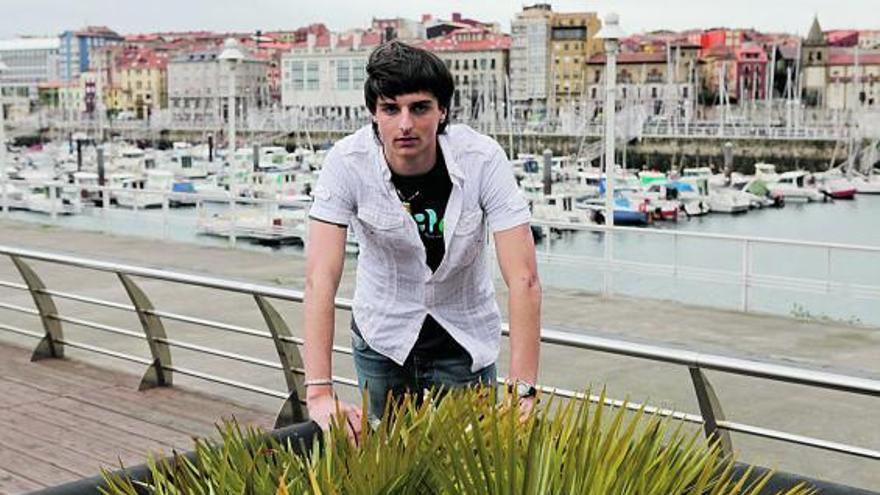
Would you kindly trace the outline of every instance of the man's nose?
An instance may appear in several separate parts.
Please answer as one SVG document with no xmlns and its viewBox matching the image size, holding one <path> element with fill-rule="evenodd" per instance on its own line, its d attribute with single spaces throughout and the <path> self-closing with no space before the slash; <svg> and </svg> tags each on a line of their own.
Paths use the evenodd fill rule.
<svg viewBox="0 0 880 495">
<path fill-rule="evenodd" d="M 405 108 L 401 110 L 401 115 L 399 121 L 399 129 L 402 131 L 407 132 L 411 130 L 413 126 L 412 116 L 408 109 Z"/>
</svg>

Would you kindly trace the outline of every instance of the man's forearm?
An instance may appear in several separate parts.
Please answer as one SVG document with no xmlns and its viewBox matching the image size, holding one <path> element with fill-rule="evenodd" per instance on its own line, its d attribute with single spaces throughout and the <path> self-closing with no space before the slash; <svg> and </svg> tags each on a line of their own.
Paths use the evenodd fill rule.
<svg viewBox="0 0 880 495">
<path fill-rule="evenodd" d="M 514 380 L 522 380 L 535 383 L 537 378 L 540 349 L 540 323 L 541 289 L 537 274 L 517 280 L 509 285 L 508 308 L 510 331 L 510 368 L 509 379 Z"/>
<path fill-rule="evenodd" d="M 332 377 L 332 350 L 335 328 L 335 307 L 333 302 L 335 295 L 335 287 L 329 284 L 307 284 L 304 307 L 305 314 L 304 321 L 305 332 L 304 357 L 305 380 L 317 380 L 328 379 Z M 307 396 L 314 392 L 327 392 L 331 387 L 311 387 L 307 392 Z"/>
</svg>

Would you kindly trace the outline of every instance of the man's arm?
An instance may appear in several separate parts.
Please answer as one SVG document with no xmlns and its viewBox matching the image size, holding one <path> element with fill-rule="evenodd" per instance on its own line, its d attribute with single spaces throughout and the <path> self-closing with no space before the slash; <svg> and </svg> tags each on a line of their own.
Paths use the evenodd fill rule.
<svg viewBox="0 0 880 495">
<path fill-rule="evenodd" d="M 504 280 L 509 290 L 508 309 L 510 332 L 510 366 L 509 379 L 525 381 L 532 384 L 536 383 L 537 377 L 540 346 L 540 322 L 541 288 L 537 269 L 534 242 L 528 223 L 496 232 L 494 238 L 498 261 Z"/>
<path fill-rule="evenodd" d="M 327 380 L 332 377 L 332 350 L 335 328 L 335 309 L 334 302 L 341 278 L 344 261 L 346 234 L 346 227 L 311 219 L 309 223 L 304 310 L 304 361 L 306 381 Z M 307 388 L 306 399 L 311 419 L 315 421 L 324 429 L 328 428 L 337 407 L 332 385 L 311 385 Z M 341 412 L 345 414 L 355 436 L 360 432 L 360 408 L 340 403 L 338 405 Z"/>
</svg>

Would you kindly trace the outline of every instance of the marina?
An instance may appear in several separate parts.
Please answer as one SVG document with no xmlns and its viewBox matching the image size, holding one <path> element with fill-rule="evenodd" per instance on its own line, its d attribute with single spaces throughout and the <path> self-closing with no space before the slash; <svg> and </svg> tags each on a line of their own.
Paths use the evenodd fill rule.
<svg viewBox="0 0 880 495">
<path fill-rule="evenodd" d="M 217 438 L 216 421 L 233 416 L 245 425 L 270 429 L 309 424 L 302 353 L 308 216 L 325 161 L 334 144 L 364 126 L 382 124 L 388 102 L 369 109 L 375 49 L 400 40 L 426 59 L 445 89 L 419 88 L 436 98 L 443 125 L 466 125 L 498 143 L 530 211 L 541 287 L 539 397 L 600 402 L 612 410 L 674 418 L 685 430 L 716 443 L 721 453 L 850 495 L 880 488 L 877 400 L 880 391 L 880 84 L 880 30 L 865 29 L 849 11 L 848 29 L 823 29 L 818 11 L 809 23 L 789 8 L 784 20 L 808 29 L 803 33 L 782 32 L 780 18 L 770 28 L 627 26 L 640 15 L 559 11 L 549 2 L 522 6 L 505 24 L 461 15 L 381 18 L 340 30 L 315 21 L 300 27 L 236 32 L 231 26 L 120 34 L 107 26 L 66 27 L 59 35 L 0 39 L 0 420 L 0 495 L 33 491 L 144 461 L 148 453 L 188 450 L 192 436 Z M 332 392 L 352 403 L 360 402 L 350 332 L 361 229 L 348 229 L 345 262 L 335 304 Z M 480 239 L 490 268 L 503 321 L 511 310 L 492 235 Z M 503 322 L 498 368 L 500 385 L 509 369 L 509 326 Z M 414 107 L 386 120 L 392 127 L 410 124 Z M 429 101 L 422 117 L 437 117 Z M 436 163 L 432 147 L 424 165 Z"/>
<path fill-rule="evenodd" d="M 512 161 L 519 185 L 531 206 L 543 281 L 548 286 L 608 294 L 616 293 L 780 315 L 835 319 L 879 326 L 880 272 L 880 195 L 873 194 L 873 169 L 865 175 L 850 166 L 816 174 L 803 171 L 779 172 L 772 164 L 756 163 L 753 175 L 715 173 L 708 167 L 683 169 L 680 174 L 618 168 L 615 180 L 615 225 L 640 225 L 644 231 L 624 230 L 617 233 L 612 258 L 605 253 L 605 173 L 571 157 L 523 155 Z M 209 245 L 227 245 L 251 249 L 274 249 L 302 257 L 307 241 L 305 219 L 324 153 L 299 150 L 289 153 L 282 148 L 241 147 L 232 161 L 208 162 L 209 147 L 178 142 L 168 150 L 140 150 L 122 142 L 106 149 L 84 147 L 79 158 L 60 142 L 35 150 L 15 151 L 13 162 L 18 164 L 7 182 L 7 218 L 77 229 Z M 103 187 L 93 183 L 101 167 L 107 177 L 123 178 Z M 357 253 L 357 241 L 350 232 L 347 252 Z M 64 168 L 80 161 L 84 164 L 75 171 Z M 774 247 L 773 238 L 790 242 Z"/>
</svg>

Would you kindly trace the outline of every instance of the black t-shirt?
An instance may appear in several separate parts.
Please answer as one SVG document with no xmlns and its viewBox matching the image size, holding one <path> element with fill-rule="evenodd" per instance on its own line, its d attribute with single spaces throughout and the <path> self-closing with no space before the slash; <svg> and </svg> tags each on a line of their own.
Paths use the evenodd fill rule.
<svg viewBox="0 0 880 495">
<path fill-rule="evenodd" d="M 395 187 L 398 197 L 407 209 L 418 227 L 420 237 L 426 249 L 426 264 L 435 272 L 442 261 L 445 253 L 444 231 L 444 223 L 445 212 L 452 185 L 445 162 L 438 148 L 437 161 L 430 171 L 424 174 L 415 176 L 402 176 L 392 172 L 392 183 Z"/>
<path fill-rule="evenodd" d="M 426 253 L 425 263 L 435 272 L 445 256 L 445 243 L 444 239 L 445 213 L 452 186 L 445 160 L 438 146 L 436 163 L 428 173 L 415 176 L 402 176 L 392 172 L 392 182 L 401 201 L 407 209 L 418 227 L 420 237 L 425 247 Z M 428 315 L 423 324 L 413 352 L 425 351 L 434 356 L 464 351 L 434 318 Z"/>
</svg>

